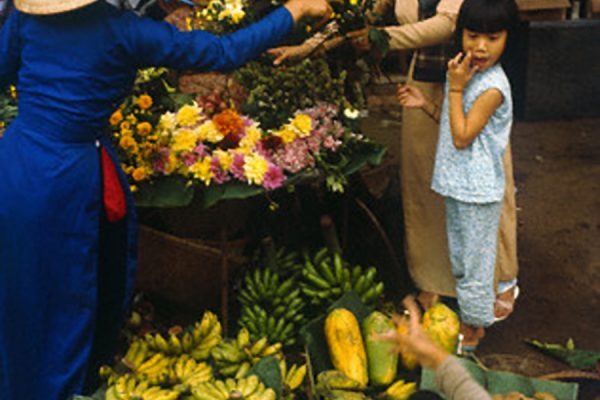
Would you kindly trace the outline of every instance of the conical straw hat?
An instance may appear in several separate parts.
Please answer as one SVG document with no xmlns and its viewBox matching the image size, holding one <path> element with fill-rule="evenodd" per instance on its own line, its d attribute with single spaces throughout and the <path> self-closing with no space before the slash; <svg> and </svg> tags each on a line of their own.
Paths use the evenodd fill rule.
<svg viewBox="0 0 600 400">
<path fill-rule="evenodd" d="M 57 14 L 73 10 L 88 5 L 98 0 L 15 0 L 15 6 L 19 11 L 30 14 L 41 15 Z"/>
</svg>

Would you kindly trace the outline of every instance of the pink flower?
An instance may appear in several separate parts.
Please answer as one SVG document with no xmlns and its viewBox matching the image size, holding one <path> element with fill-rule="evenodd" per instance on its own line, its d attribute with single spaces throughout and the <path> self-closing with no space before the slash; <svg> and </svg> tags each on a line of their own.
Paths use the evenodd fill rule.
<svg viewBox="0 0 600 400">
<path fill-rule="evenodd" d="M 218 156 L 213 156 L 211 159 L 211 172 L 213 173 L 213 177 L 212 179 L 215 183 L 220 184 L 224 183 L 230 179 L 227 172 L 222 169 L 221 166 Z"/>
<path fill-rule="evenodd" d="M 206 156 L 207 155 L 204 144 L 201 142 L 199 142 L 197 146 L 194 148 L 193 152 L 196 153 L 199 158 L 202 158 Z"/>
<path fill-rule="evenodd" d="M 285 180 L 285 176 L 282 169 L 276 165 L 270 163 L 266 172 L 263 179 L 263 186 L 265 189 L 272 190 L 276 189 L 282 186 L 282 185 Z"/>
<path fill-rule="evenodd" d="M 166 170 L 169 160 L 170 153 L 170 149 L 165 147 L 163 147 L 159 149 L 158 154 L 159 155 L 157 159 L 153 161 L 152 166 L 154 170 L 163 174 L 165 174 Z"/>
<path fill-rule="evenodd" d="M 244 173 L 244 154 L 240 153 L 235 153 L 233 157 L 233 163 L 230 169 L 233 176 L 237 179 L 241 181 L 246 181 L 246 179 Z"/>
<path fill-rule="evenodd" d="M 181 157 L 181 158 L 183 162 L 186 167 L 189 167 L 195 163 L 196 163 L 199 158 L 197 154 L 194 152 L 185 152 Z"/>
</svg>

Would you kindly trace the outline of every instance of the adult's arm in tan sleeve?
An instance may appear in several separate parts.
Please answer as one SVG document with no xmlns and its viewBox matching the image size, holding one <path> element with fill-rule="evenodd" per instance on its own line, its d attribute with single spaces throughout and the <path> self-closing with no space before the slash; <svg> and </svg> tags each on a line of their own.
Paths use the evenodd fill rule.
<svg viewBox="0 0 600 400">
<path fill-rule="evenodd" d="M 418 22 L 396 26 L 389 26 L 385 28 L 386 32 L 390 35 L 390 48 L 394 50 L 410 49 L 414 49 L 436 45 L 447 42 L 450 40 L 454 32 L 457 15 L 452 13 L 438 13 L 430 18 Z"/>
</svg>

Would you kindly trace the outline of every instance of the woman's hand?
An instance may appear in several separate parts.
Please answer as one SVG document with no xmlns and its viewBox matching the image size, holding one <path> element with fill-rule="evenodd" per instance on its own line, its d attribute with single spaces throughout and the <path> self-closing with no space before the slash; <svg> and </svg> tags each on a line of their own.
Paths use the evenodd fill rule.
<svg viewBox="0 0 600 400">
<path fill-rule="evenodd" d="M 323 20 L 327 20 L 333 12 L 327 0 L 289 0 L 284 5 L 292 15 L 295 22 L 302 17 L 323 17 Z M 322 20 L 319 25 L 323 22 Z"/>
<path fill-rule="evenodd" d="M 294 46 L 283 46 L 275 48 L 269 49 L 268 53 L 276 57 L 273 63 L 274 65 L 278 65 L 287 60 L 294 61 L 302 59 L 306 57 L 310 54 L 312 49 L 309 45 L 305 44 L 301 44 Z"/>
<path fill-rule="evenodd" d="M 417 304 L 412 296 L 407 296 L 403 302 L 410 316 L 409 321 L 396 314 L 393 319 L 396 324 L 409 324 L 408 334 L 404 335 L 400 335 L 395 329 L 382 334 L 375 335 L 376 338 L 392 342 L 396 345 L 396 349 L 400 351 L 407 351 L 413 354 L 421 365 L 427 368 L 436 369 L 450 354 L 433 342 L 425 332 L 420 324 L 421 316 Z"/>
<path fill-rule="evenodd" d="M 478 68 L 475 64 L 472 68 L 471 63 L 471 54 L 469 51 L 463 58 L 463 53 L 459 52 L 455 57 L 448 62 L 448 78 L 449 90 L 452 92 L 462 92 Z"/>
<path fill-rule="evenodd" d="M 408 85 L 398 85 L 396 90 L 397 98 L 399 101 L 401 106 L 409 108 L 422 108 L 426 106 L 427 100 L 421 91 L 416 87 Z"/>
<path fill-rule="evenodd" d="M 362 51 L 366 51 L 370 50 L 370 43 L 368 34 L 369 30 L 368 28 L 363 28 L 363 29 L 347 33 L 346 36 L 351 42 L 354 47 L 358 50 Z"/>
</svg>

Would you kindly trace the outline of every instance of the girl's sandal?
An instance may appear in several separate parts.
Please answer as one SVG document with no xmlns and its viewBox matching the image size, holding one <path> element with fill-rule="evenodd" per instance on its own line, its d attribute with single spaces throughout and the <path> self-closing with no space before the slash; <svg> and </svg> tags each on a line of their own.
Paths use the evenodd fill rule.
<svg viewBox="0 0 600 400">
<path fill-rule="evenodd" d="M 519 286 L 516 285 L 504 292 L 500 293 L 501 294 L 511 292 L 512 294 L 512 301 L 509 301 L 498 298 L 498 295 L 496 298 L 495 305 L 494 309 L 499 308 L 505 311 L 505 314 L 494 318 L 494 323 L 502 321 L 506 319 L 512 313 L 514 309 L 514 305 L 516 301 L 519 296 L 520 292 Z"/>
</svg>

